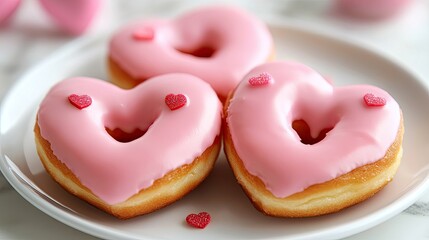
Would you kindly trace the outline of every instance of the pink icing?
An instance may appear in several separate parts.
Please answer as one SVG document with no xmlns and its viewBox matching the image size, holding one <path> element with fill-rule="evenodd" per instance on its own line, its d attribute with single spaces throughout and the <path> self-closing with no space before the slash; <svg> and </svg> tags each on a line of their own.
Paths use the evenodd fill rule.
<svg viewBox="0 0 429 240">
<path fill-rule="evenodd" d="M 235 148 L 245 167 L 251 174 L 260 178 L 264 183 L 267 189 L 277 197 L 285 197 L 303 190 L 312 185 L 325 182 L 347 173 L 356 168 L 376 161 L 382 158 L 395 139 L 400 123 L 400 108 L 394 99 L 385 91 L 373 86 L 363 85 L 340 87 L 335 88 L 320 75 L 313 70 L 301 64 L 292 62 L 274 62 L 259 66 L 252 70 L 237 87 L 228 109 L 227 121 Z M 292 127 L 292 121 L 301 119 L 306 121 L 310 127 L 311 135 L 315 138 L 322 129 L 333 127 L 323 140 L 313 145 L 303 144 L 297 133 Z M 247 79 L 258 75 L 264 71 L 271 75 L 273 80 L 270 84 L 263 87 L 256 88 L 249 85 Z M 386 100 L 385 106 L 370 107 L 365 104 L 363 97 L 366 93 L 371 93 Z"/>
<path fill-rule="evenodd" d="M 227 93 L 232 90 L 245 74 L 253 67 L 266 61 L 270 56 L 272 49 L 272 38 L 267 28 L 260 21 L 244 12 L 230 7 L 217 6 L 203 8 L 186 14 L 174 20 L 146 20 L 125 26 L 114 35 L 110 43 L 110 57 L 125 71 L 134 78 L 139 80 L 165 73 L 176 72 L 183 72 L 192 74 L 201 78 L 210 84 L 220 96 L 226 97 Z M 152 41 L 136 41 L 132 36 L 134 32 L 148 27 L 154 30 L 155 35 Z M 182 53 L 194 51 L 203 47 L 207 47 L 216 50 L 211 57 L 199 57 Z"/>
<path fill-rule="evenodd" d="M 185 74 L 168 74 L 151 79 L 131 90 L 123 90 L 106 82 L 88 78 L 75 78 L 64 80 L 52 88 L 41 104 L 37 115 L 42 137 L 49 141 L 54 154 L 76 175 L 78 179 L 96 195 L 110 205 L 122 202 L 141 190 L 150 186 L 155 180 L 160 178 L 170 171 L 191 162 L 211 145 L 220 131 L 221 121 L 221 105 L 215 93 L 208 84 L 195 77 Z M 119 128 L 126 132 L 133 132 L 136 128 L 147 131 L 143 136 L 133 141 L 125 143 L 117 141 L 106 132 L 105 127 L 112 129 Z M 182 94 L 187 97 L 186 105 L 172 112 L 165 102 L 165 96 L 171 93 Z M 92 105 L 80 110 L 73 106 L 67 98 L 70 94 L 87 95 L 92 98 Z"/>
</svg>

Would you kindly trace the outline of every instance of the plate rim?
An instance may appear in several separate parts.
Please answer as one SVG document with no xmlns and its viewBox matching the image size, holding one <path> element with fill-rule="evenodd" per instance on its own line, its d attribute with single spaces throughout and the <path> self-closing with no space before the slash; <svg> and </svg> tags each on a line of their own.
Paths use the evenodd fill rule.
<svg viewBox="0 0 429 240">
<path fill-rule="evenodd" d="M 63 206 L 54 204 L 46 200 L 30 186 L 23 184 L 19 178 L 6 163 L 8 161 L 5 157 L 2 151 L 3 134 L 1 134 L 1 123 L 0 125 L 0 169 L 6 179 L 18 193 L 34 206 L 46 214 L 63 223 L 78 230 L 93 236 L 104 238 L 111 238 L 134 239 L 134 236 L 88 220 L 66 211 Z M 421 183 L 408 190 L 407 193 L 383 208 L 371 214 L 361 218 L 353 220 L 343 225 L 341 229 L 327 229 L 322 232 L 318 231 L 312 236 L 296 236 L 296 239 L 306 239 L 317 236 L 318 239 L 325 239 L 335 237 L 346 237 L 363 231 L 373 227 L 387 220 L 401 212 L 414 203 L 429 187 L 429 173 L 421 180 Z M 373 54 L 406 73 L 419 85 L 429 94 L 429 87 L 420 76 L 411 69 L 386 53 L 367 43 L 348 37 L 340 35 L 336 31 L 323 30 L 301 22 L 286 22 L 267 21 L 268 28 L 286 29 L 297 31 L 302 33 L 316 35 L 331 41 L 339 42 L 353 48 L 365 51 L 365 54 Z M 4 111 L 4 107 L 16 93 L 24 83 L 21 79 L 28 79 L 33 74 L 65 56 L 86 45 L 103 38 L 109 34 L 100 34 L 98 35 L 89 35 L 72 41 L 54 52 L 37 64 L 30 68 L 17 78 L 14 84 L 8 90 L 2 100 L 0 107 L 0 124 Z M 150 240 L 150 237 L 142 236 L 138 238 Z M 270 239 L 282 239 L 285 237 L 276 237 Z"/>
</svg>

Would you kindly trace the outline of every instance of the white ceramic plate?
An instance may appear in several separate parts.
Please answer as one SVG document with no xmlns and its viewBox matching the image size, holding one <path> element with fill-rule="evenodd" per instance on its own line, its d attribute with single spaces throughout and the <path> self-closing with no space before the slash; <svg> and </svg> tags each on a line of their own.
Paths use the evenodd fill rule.
<svg viewBox="0 0 429 240">
<path fill-rule="evenodd" d="M 4 100 L 1 110 L 0 121 L 0 143 L 1 155 L 0 168 L 7 179 L 20 194 L 35 206 L 56 219 L 81 231 L 106 239 L 283 239 L 321 239 L 345 237 L 367 229 L 397 214 L 412 204 L 429 185 L 429 162 L 426 158 L 429 154 L 429 129 L 426 125 L 429 121 L 429 109 L 424 107 L 429 101 L 428 89 L 418 79 L 401 66 L 367 48 L 323 34 L 290 26 L 273 26 L 271 29 L 275 39 L 277 58 L 298 60 L 311 66 L 333 80 L 336 85 L 357 84 L 366 83 L 376 85 L 390 92 L 397 100 L 402 108 L 405 120 L 404 156 L 399 170 L 393 182 L 371 199 L 338 213 L 325 216 L 303 219 L 285 219 L 268 217 L 255 210 L 237 184 L 222 154 L 213 172 L 201 186 L 181 200 L 157 212 L 125 221 L 118 220 L 96 209 L 66 192 L 55 183 L 44 170 L 36 153 L 32 130 L 38 104 L 51 86 L 62 79 L 73 76 L 82 75 L 106 79 L 105 62 L 107 41 L 107 37 L 89 38 L 77 41 L 52 56 L 20 78 Z M 206 229 L 201 230 L 188 227 L 184 220 L 188 213 L 206 211 L 212 215 L 212 222 Z"/>
</svg>

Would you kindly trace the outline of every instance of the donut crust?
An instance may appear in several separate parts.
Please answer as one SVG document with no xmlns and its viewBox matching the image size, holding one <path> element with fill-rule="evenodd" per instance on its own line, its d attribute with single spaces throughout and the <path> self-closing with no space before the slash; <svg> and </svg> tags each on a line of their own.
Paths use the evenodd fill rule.
<svg viewBox="0 0 429 240">
<path fill-rule="evenodd" d="M 134 78 L 125 71 L 109 56 L 107 60 L 108 70 L 108 71 L 110 78 L 109 78 L 111 82 L 120 87 L 126 89 L 130 89 L 138 85 L 150 77 L 145 77 L 138 79 Z"/>
<path fill-rule="evenodd" d="M 313 185 L 300 192 L 284 198 L 275 197 L 265 186 L 261 179 L 249 173 L 244 166 L 234 147 L 232 139 L 226 119 L 224 119 L 224 150 L 230 165 L 238 182 L 256 209 L 269 216 L 282 217 L 309 217 L 323 215 L 333 213 L 361 202 L 371 197 L 379 191 L 393 179 L 402 158 L 402 143 L 404 131 L 403 118 L 401 113 L 400 125 L 395 140 L 388 150 L 383 158 L 373 163 L 359 167 L 350 172 L 329 181 L 319 184 Z M 227 116 L 227 110 L 232 94 L 230 94 L 224 109 L 224 115 Z"/>
<path fill-rule="evenodd" d="M 149 213 L 168 205 L 176 201 L 192 190 L 204 180 L 209 174 L 213 168 L 219 153 L 221 144 L 221 137 L 217 136 L 212 145 L 207 148 L 204 152 L 191 163 L 171 171 L 158 180 L 154 181 L 153 185 L 132 196 L 125 201 L 114 205 L 109 205 L 91 192 L 88 188 L 84 186 L 65 164 L 60 161 L 54 154 L 48 141 L 41 136 L 38 120 L 37 119 L 34 129 L 37 151 L 42 163 L 46 170 L 57 183 L 70 193 L 100 209 L 120 219 L 126 219 Z"/>
</svg>

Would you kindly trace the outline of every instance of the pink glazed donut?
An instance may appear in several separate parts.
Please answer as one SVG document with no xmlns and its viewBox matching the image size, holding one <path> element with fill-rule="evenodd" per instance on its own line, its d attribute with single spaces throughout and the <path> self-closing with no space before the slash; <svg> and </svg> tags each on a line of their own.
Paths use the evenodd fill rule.
<svg viewBox="0 0 429 240">
<path fill-rule="evenodd" d="M 341 87 L 334 87 L 320 75 L 307 66 L 293 62 L 273 62 L 256 67 L 246 76 L 227 100 L 225 108 L 226 124 L 224 132 L 224 150 L 237 179 L 256 208 L 268 215 L 286 217 L 307 217 L 332 213 L 365 200 L 373 195 L 393 179 L 402 157 L 402 142 L 404 129 L 401 110 L 396 101 L 386 92 L 374 86 L 360 85 Z"/>
<path fill-rule="evenodd" d="M 210 172 L 219 153 L 222 106 L 216 94 L 207 83 L 191 75 L 178 73 L 158 76 L 130 90 L 125 90 L 106 82 L 89 78 L 73 78 L 62 81 L 52 88 L 42 102 L 38 111 L 35 127 L 35 135 L 37 150 L 41 160 L 47 171 L 61 186 L 71 193 L 97 207 L 119 218 L 124 219 L 154 211 L 179 199 L 198 185 Z"/>
<path fill-rule="evenodd" d="M 235 8 L 223 6 L 213 6 L 195 10 L 173 20 L 146 20 L 127 25 L 114 34 L 110 42 L 108 62 L 111 81 L 123 88 L 132 88 L 148 78 L 164 73 L 181 72 L 192 74 L 209 83 L 221 99 L 225 99 L 227 95 L 250 69 L 265 62 L 273 56 L 273 43 L 272 38 L 266 26 L 260 21 L 247 13 Z"/>
</svg>

